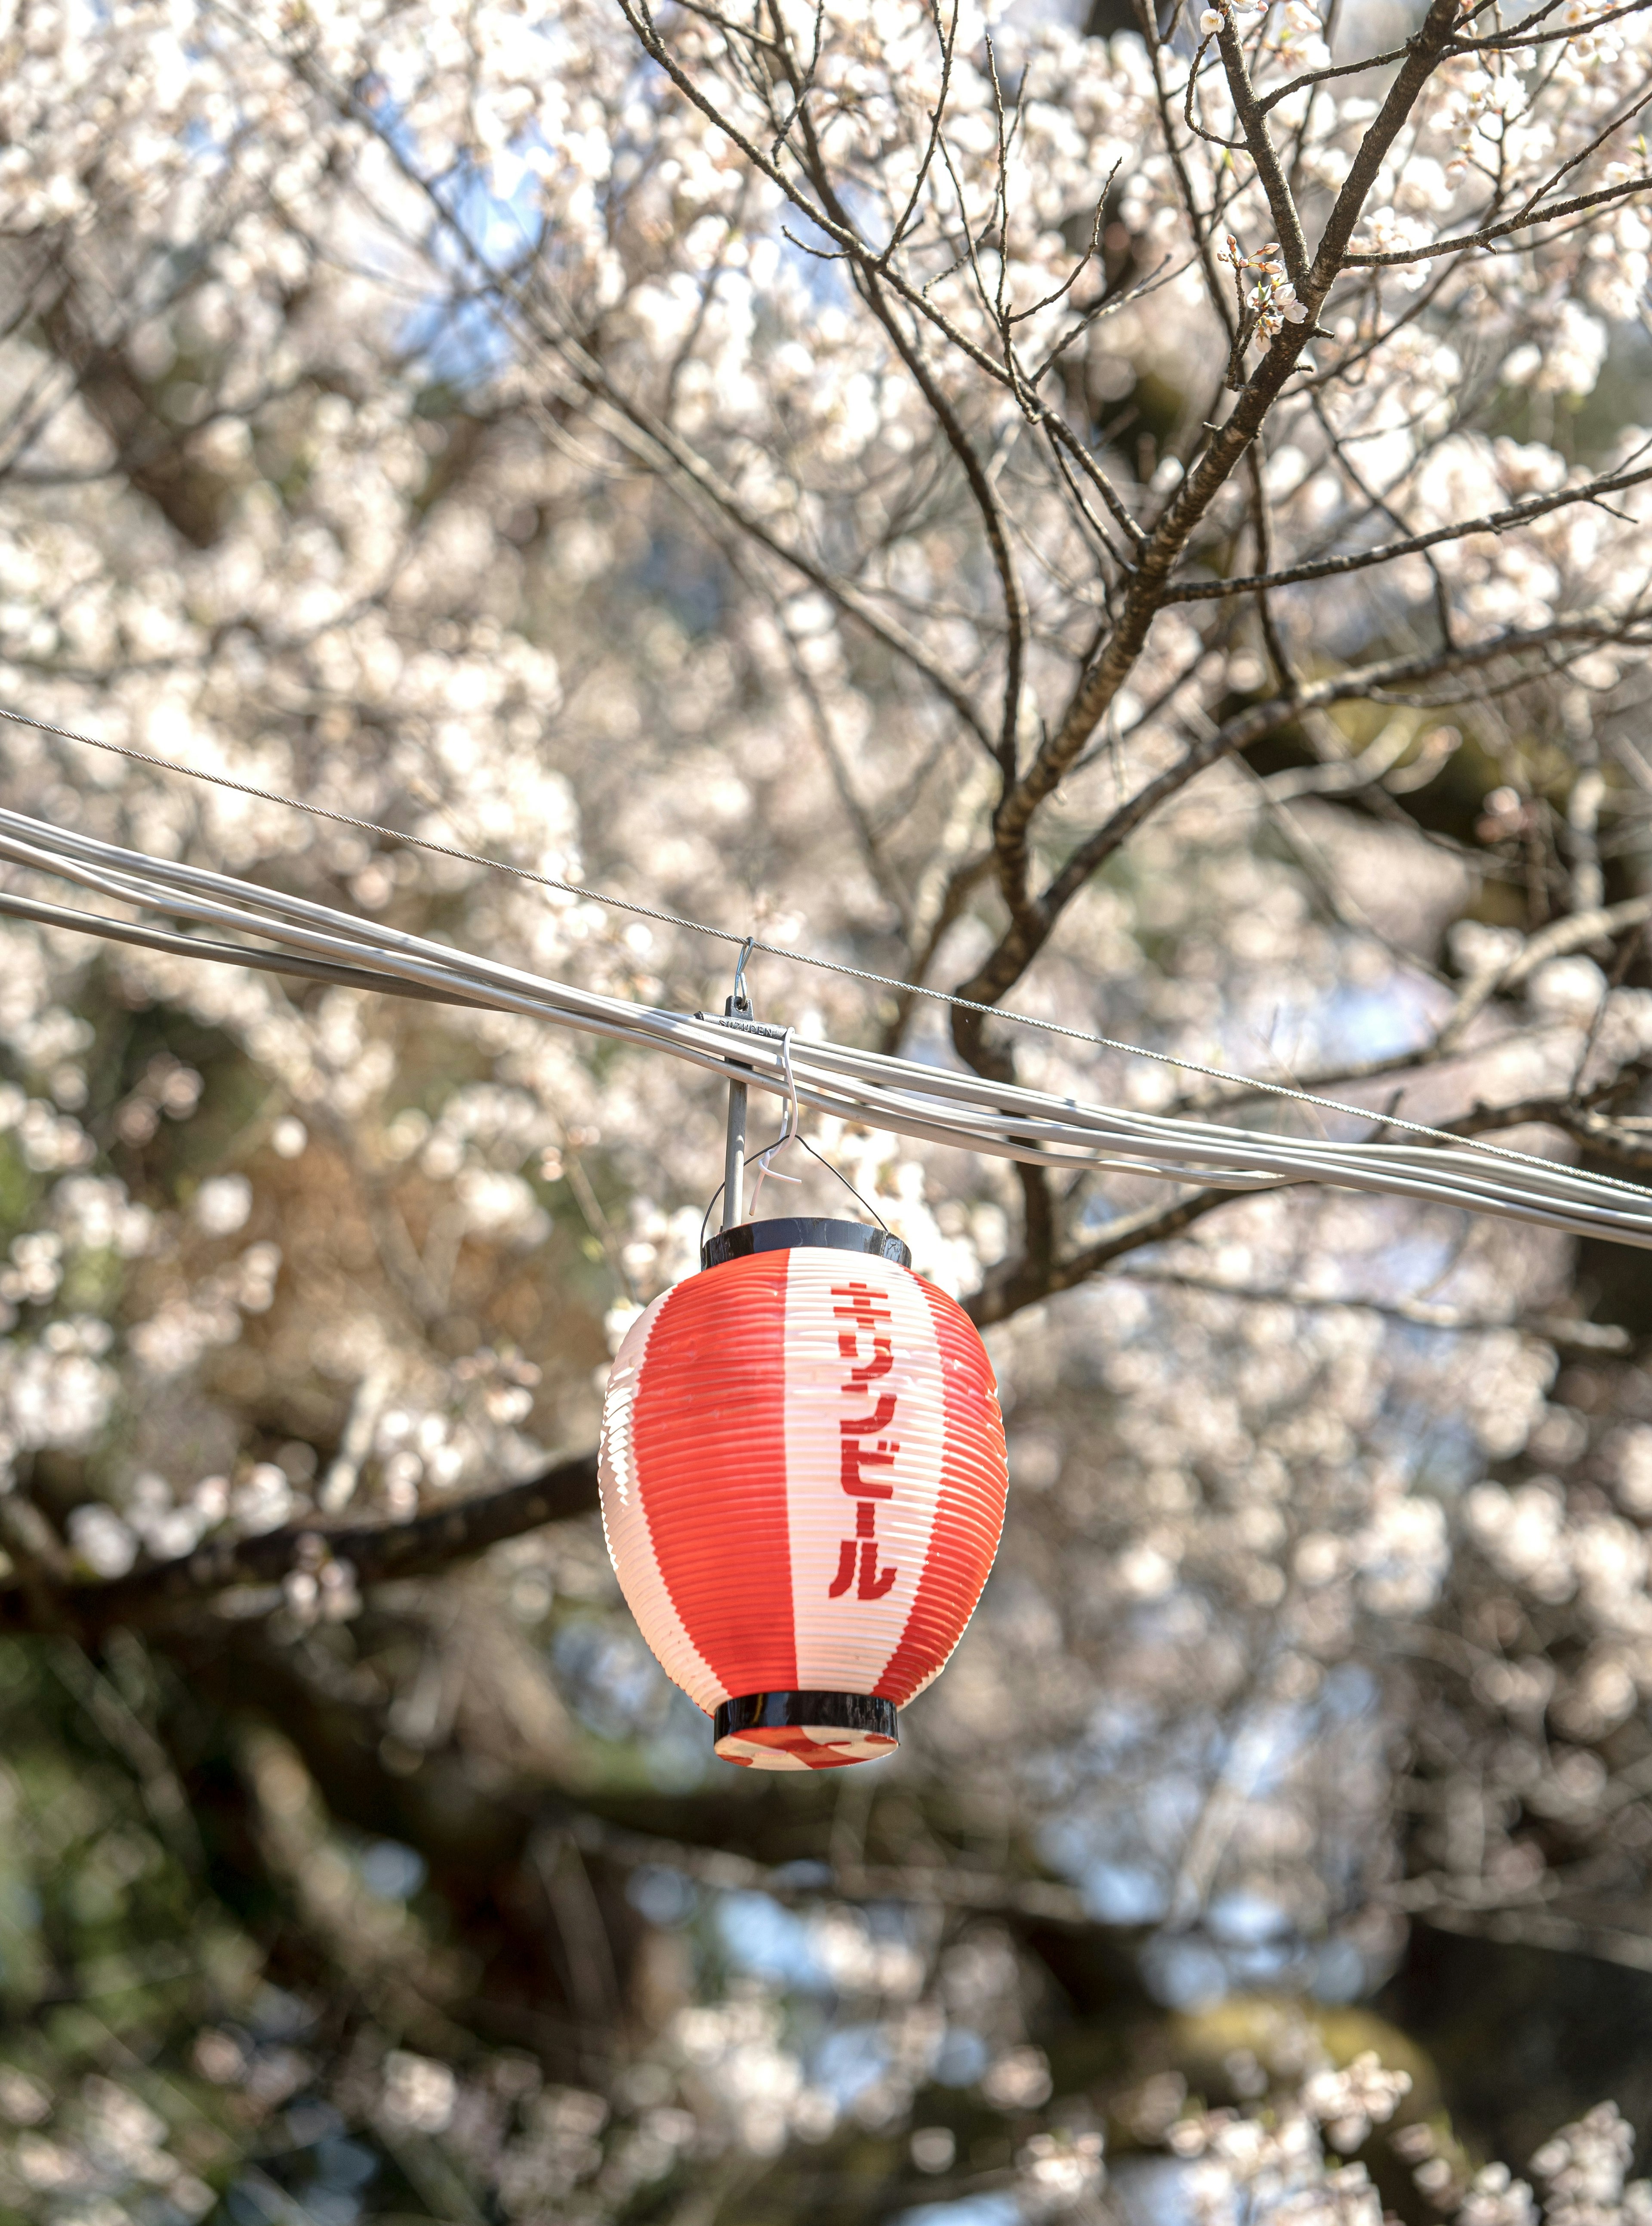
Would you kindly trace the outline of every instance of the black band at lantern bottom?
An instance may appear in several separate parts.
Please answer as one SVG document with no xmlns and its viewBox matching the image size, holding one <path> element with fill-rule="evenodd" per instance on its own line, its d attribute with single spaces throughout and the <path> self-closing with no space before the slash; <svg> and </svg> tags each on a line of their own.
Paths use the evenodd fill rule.
<svg viewBox="0 0 1652 2226">
<path fill-rule="evenodd" d="M 832 1692 L 794 1691 L 759 1693 L 732 1699 L 718 1707 L 714 1720 L 715 1741 L 760 1728 L 800 1727 L 830 1728 L 851 1734 L 874 1734 L 898 1742 L 899 1720 L 894 1702 L 880 1696 Z"/>
</svg>

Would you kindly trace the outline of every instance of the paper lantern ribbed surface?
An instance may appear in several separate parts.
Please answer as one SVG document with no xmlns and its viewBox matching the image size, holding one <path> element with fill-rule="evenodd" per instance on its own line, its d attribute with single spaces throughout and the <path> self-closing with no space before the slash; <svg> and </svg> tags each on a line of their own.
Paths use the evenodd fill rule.
<svg viewBox="0 0 1652 2226">
<path fill-rule="evenodd" d="M 1004 1516 L 1007 1469 L 1003 1429 L 990 1363 L 972 1323 L 952 1300 L 893 1259 L 820 1245 L 754 1250 L 708 1269 L 656 1299 L 630 1329 L 609 1375 L 599 1459 L 603 1518 L 609 1550 L 628 1604 L 665 1670 L 716 1723 L 719 1754 L 766 1769 L 820 1767 L 872 1759 L 896 1745 L 895 1714 L 941 1670 L 974 1610 L 996 1550 Z M 766 1225 L 845 1231 L 850 1224 Z"/>
</svg>

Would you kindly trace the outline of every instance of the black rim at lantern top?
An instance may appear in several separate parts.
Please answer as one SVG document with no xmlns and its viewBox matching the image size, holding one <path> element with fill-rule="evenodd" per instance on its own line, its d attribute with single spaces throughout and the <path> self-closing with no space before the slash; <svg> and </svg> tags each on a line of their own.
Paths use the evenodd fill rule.
<svg viewBox="0 0 1652 2226">
<path fill-rule="evenodd" d="M 783 1217 L 737 1224 L 712 1234 L 702 1245 L 702 1267 L 705 1269 L 760 1252 L 806 1248 L 829 1249 L 880 1257 L 910 1269 L 912 1256 L 905 1243 L 887 1231 L 857 1223 L 810 1217 Z"/>
</svg>

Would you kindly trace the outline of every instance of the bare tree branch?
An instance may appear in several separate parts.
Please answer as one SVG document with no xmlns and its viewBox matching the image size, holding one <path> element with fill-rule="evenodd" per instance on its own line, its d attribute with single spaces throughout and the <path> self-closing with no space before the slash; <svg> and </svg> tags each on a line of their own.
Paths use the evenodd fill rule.
<svg viewBox="0 0 1652 2226">
<path fill-rule="evenodd" d="M 1291 567 L 1216 581 L 1170 585 L 1161 598 L 1166 604 L 1219 599 L 1358 572 L 1477 533 L 1500 533 L 1573 505 L 1597 500 L 1601 497 L 1652 480 L 1652 463 L 1635 469 L 1622 470 L 1542 496 L 1528 498 L 1497 512 L 1378 544 L 1366 550 L 1318 559 Z"/>
<path fill-rule="evenodd" d="M 1203 1217 L 1241 1194 L 1227 1190 L 1204 1189 L 1191 1192 L 1169 1206 L 1154 1205 L 1111 1223 L 1102 1238 L 1065 1257 L 1035 1261 L 1025 1257 L 993 1269 L 978 1292 L 965 1302 L 965 1310 L 980 1328 L 988 1326 L 1043 1299 L 1077 1286 L 1116 1259 L 1177 1235 Z"/>
<path fill-rule="evenodd" d="M 1269 1288 L 1151 1265 L 1130 1264 L 1115 1271 L 1129 1280 L 1221 1297 L 1248 1304 L 1282 1304 L 1294 1308 L 1319 1310 L 1351 1309 L 1417 1326 L 1461 1334 L 1477 1334 L 1511 1328 L 1565 1349 L 1582 1353 L 1623 1355 L 1631 1351 L 1630 1332 L 1617 1325 L 1589 1322 L 1579 1318 L 1540 1313 L 1518 1314 L 1508 1319 L 1467 1316 L 1451 1306 L 1433 1305 L 1420 1300 L 1386 1301 L 1357 1294 L 1332 1294 L 1293 1286 Z"/>
<path fill-rule="evenodd" d="M 1515 232 L 1609 204 L 1652 188 L 1652 176 L 1644 175 L 1538 209 L 1527 208 L 1471 233 L 1456 236 L 1418 248 L 1376 252 L 1350 252 L 1344 258 L 1344 267 L 1383 267 L 1415 263 L 1484 245 Z"/>
<path fill-rule="evenodd" d="M 1231 15 L 1223 10 L 1218 40 L 1221 55 L 1242 131 L 1266 194 L 1291 283 L 1300 289 L 1306 282 L 1308 255 L 1299 216 L 1250 75 Z"/>
<path fill-rule="evenodd" d="M 1474 645 L 1442 648 L 1348 671 L 1250 708 L 1191 744 L 1180 759 L 1144 785 L 1073 852 L 1030 910 L 1032 932 L 1024 922 L 1013 924 L 975 975 L 959 987 L 957 995 L 982 1003 L 996 1002 L 1008 990 L 1045 942 L 1064 908 L 1097 869 L 1163 802 L 1209 767 L 1257 742 L 1306 711 L 1353 699 L 1388 700 L 1388 691 L 1410 682 L 1439 675 L 1469 674 L 1501 659 L 1543 651 L 1560 642 L 1623 639 L 1623 623 L 1598 614 L 1582 614 L 1541 628 L 1507 633 Z M 983 1024 L 979 1014 L 970 1017 L 977 1028 Z"/>
<path fill-rule="evenodd" d="M 284 1580 L 331 1561 L 348 1563 L 360 1587 L 435 1574 L 511 1537 L 595 1510 L 598 1504 L 596 1455 L 593 1453 L 563 1460 L 533 1479 L 398 1523 L 342 1526 L 305 1524 L 202 1546 L 187 1555 L 105 1582 L 0 1587 L 0 1634 L 49 1630 L 89 1636 L 118 1625 L 147 1628 L 199 1612 L 218 1596 L 253 1588 L 275 1596 L 255 1604 L 254 1612 L 277 1606 Z"/>
<path fill-rule="evenodd" d="M 1075 689 L 1064 715 L 1001 810 L 996 831 L 1001 849 L 1022 850 L 1034 811 L 1061 782 L 1136 663 L 1174 567 L 1193 531 L 1254 440 L 1294 370 L 1323 301 L 1343 265 L 1349 238 L 1383 161 L 1449 41 L 1456 0 L 1433 0 L 1423 24 L 1407 45 L 1407 57 L 1361 146 L 1326 225 L 1301 293 L 1308 315 L 1305 322 L 1283 326 L 1226 417 L 1217 429 L 1137 558 L 1115 626 L 1099 657 Z"/>
</svg>

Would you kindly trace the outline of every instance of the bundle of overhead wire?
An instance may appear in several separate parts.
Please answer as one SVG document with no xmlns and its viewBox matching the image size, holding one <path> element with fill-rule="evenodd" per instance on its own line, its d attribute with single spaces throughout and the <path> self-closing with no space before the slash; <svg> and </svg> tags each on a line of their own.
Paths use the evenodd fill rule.
<svg viewBox="0 0 1652 2226">
<path fill-rule="evenodd" d="M 348 987 L 507 1011 L 668 1053 L 791 1103 L 848 1122 L 1013 1161 L 1147 1175 L 1237 1191 L 1311 1182 L 1407 1197 L 1652 1249 L 1652 1190 L 1331 1100 L 1306 1100 L 1373 1125 L 1379 1142 L 1296 1136 L 1090 1104 L 942 1067 L 717 1018 L 646 1007 L 564 984 L 227 874 L 159 860 L 10 811 L 0 811 L 0 858 L 133 907 L 251 940 L 226 943 L 0 891 L 0 913 L 188 957 L 308 976 Z"/>
</svg>

